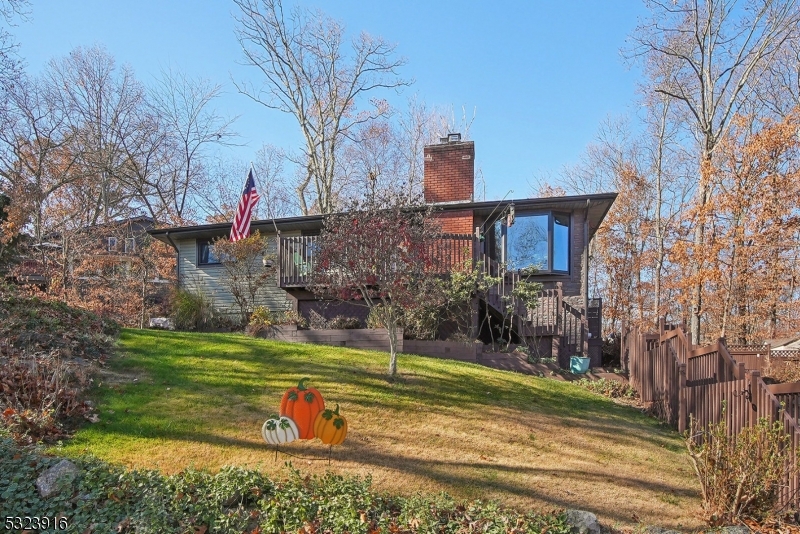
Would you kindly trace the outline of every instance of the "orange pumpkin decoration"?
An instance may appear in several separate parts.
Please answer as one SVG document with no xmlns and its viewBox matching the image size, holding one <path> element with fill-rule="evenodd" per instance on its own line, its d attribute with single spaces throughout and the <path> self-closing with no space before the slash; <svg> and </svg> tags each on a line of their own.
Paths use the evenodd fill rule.
<svg viewBox="0 0 800 534">
<path fill-rule="evenodd" d="M 309 387 L 304 384 L 310 378 L 302 378 L 297 386 L 289 388 L 283 395 L 280 406 L 280 415 L 291 418 L 296 424 L 299 432 L 299 439 L 312 439 L 315 437 L 314 432 L 314 423 L 317 415 L 325 409 L 324 399 L 320 393 L 316 388 Z"/>
<path fill-rule="evenodd" d="M 337 445 L 343 442 L 347 433 L 347 423 L 344 417 L 339 414 L 339 405 L 337 404 L 335 410 L 326 409 L 317 415 L 314 425 L 314 433 L 323 443 L 331 445 Z"/>
</svg>

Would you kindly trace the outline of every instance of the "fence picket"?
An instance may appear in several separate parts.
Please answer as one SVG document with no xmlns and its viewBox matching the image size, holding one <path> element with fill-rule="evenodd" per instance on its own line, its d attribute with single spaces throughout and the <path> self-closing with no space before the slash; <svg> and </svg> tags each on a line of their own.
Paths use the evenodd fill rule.
<svg viewBox="0 0 800 534">
<path fill-rule="evenodd" d="M 623 330 L 621 353 L 623 364 L 628 370 L 631 384 L 639 393 L 642 402 L 655 407 L 654 413 L 661 419 L 683 432 L 688 429 L 690 420 L 700 428 L 725 420 L 728 437 L 736 436 L 747 427 L 754 426 L 763 418 L 773 422 L 779 421 L 784 434 L 789 437 L 790 453 L 784 483 L 780 492 L 781 505 L 800 506 L 800 477 L 797 473 L 797 452 L 800 445 L 800 384 L 767 385 L 761 377 L 761 366 L 768 356 L 763 358 L 758 351 L 740 347 L 729 350 L 723 338 L 706 347 L 693 347 L 685 334 L 685 325 L 670 327 L 660 320 L 658 333 L 645 333 L 638 326 Z M 795 476 L 788 476 L 794 470 Z"/>
</svg>

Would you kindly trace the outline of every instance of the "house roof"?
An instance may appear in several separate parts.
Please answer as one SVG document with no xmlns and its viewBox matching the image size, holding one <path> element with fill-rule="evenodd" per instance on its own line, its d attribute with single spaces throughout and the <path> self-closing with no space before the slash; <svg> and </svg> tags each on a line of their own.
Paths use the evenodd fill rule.
<svg viewBox="0 0 800 534">
<path fill-rule="evenodd" d="M 617 192 L 596 194 L 539 198 L 516 199 L 473 202 L 458 202 L 434 204 L 434 208 L 440 212 L 472 211 L 476 216 L 485 217 L 501 213 L 509 204 L 514 204 L 516 213 L 540 210 L 562 210 L 567 211 L 588 209 L 588 215 L 590 238 L 596 232 L 617 196 Z M 209 239 L 230 233 L 231 222 L 222 223 L 153 229 L 148 231 L 154 238 L 169 244 L 176 239 Z M 251 230 L 258 230 L 263 233 L 273 232 L 276 227 L 279 231 L 306 230 L 317 230 L 321 228 L 324 217 L 323 214 L 251 221 Z"/>
<path fill-rule="evenodd" d="M 789 348 L 795 348 L 800 340 L 800 333 L 796 333 L 793 335 L 788 337 L 780 338 L 773 339 L 765 341 L 765 344 L 769 344 L 772 349 Z"/>
</svg>

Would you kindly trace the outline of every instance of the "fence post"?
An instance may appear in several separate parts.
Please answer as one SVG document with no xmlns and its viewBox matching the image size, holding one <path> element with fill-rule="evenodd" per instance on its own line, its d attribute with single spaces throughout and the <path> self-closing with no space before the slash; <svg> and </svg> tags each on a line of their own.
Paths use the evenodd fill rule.
<svg viewBox="0 0 800 534">
<path fill-rule="evenodd" d="M 680 434 L 687 430 L 687 398 L 686 385 L 686 363 L 681 363 L 678 368 L 679 372 L 678 397 L 679 408 L 678 413 L 678 430 Z"/>
<path fill-rule="evenodd" d="M 283 259 L 283 254 L 281 248 L 281 234 L 279 230 L 276 233 L 276 239 L 277 247 L 276 245 L 277 256 L 276 261 L 277 265 L 276 274 L 276 283 L 279 288 L 281 285 L 281 267 Z"/>
<path fill-rule="evenodd" d="M 562 314 L 565 313 L 563 307 L 563 301 L 562 282 L 556 282 L 556 294 L 557 302 L 556 300 L 557 313 L 556 336 L 563 336 L 563 325 Z"/>
<path fill-rule="evenodd" d="M 620 362 L 623 372 L 626 373 L 629 371 L 628 365 L 628 361 L 627 346 L 630 333 L 627 329 L 627 325 L 625 320 L 623 318 L 621 326 L 620 349 Z"/>
<path fill-rule="evenodd" d="M 659 336 L 663 336 L 663 335 L 665 331 L 666 324 L 665 317 L 658 317 L 658 322 Z"/>
</svg>

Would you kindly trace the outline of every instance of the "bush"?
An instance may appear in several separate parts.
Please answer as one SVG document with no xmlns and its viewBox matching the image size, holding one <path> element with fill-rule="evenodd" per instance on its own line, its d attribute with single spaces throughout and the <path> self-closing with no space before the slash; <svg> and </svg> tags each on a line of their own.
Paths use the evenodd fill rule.
<svg viewBox="0 0 800 534">
<path fill-rule="evenodd" d="M 297 313 L 292 310 L 280 311 L 273 312 L 268 307 L 262 306 L 258 306 L 251 315 L 249 323 L 245 330 L 248 335 L 257 336 L 271 327 L 281 325 L 295 325 L 300 329 L 308 329 L 308 321 Z"/>
<path fill-rule="evenodd" d="M 427 340 L 432 340 L 436 338 L 437 333 L 441 319 L 442 310 L 440 306 L 419 304 L 418 307 L 403 309 L 402 322 L 404 326 L 404 337 L 408 339 Z"/>
<path fill-rule="evenodd" d="M 382 328 L 387 328 L 385 313 L 386 311 L 385 307 L 381 304 L 371 308 L 366 321 L 367 325 L 367 328 L 373 329 Z M 399 323 L 398 327 L 402 328 L 405 326 Z"/>
<path fill-rule="evenodd" d="M 328 322 L 328 328 L 333 329 L 358 329 L 363 328 L 361 321 L 357 317 L 344 316 L 340 315 L 335 317 Z"/>
<path fill-rule="evenodd" d="M 437 305 L 420 305 L 416 307 L 399 310 L 399 316 L 398 327 L 403 329 L 404 338 L 409 339 L 431 340 L 435 339 L 441 319 L 442 308 Z M 386 328 L 385 309 L 384 305 L 379 305 L 372 308 L 367 318 L 367 328 Z"/>
<path fill-rule="evenodd" d="M 346 477 L 329 473 L 322 476 L 304 476 L 288 463 L 289 477 L 276 483 L 257 471 L 227 467 L 214 474 L 189 469 L 171 476 L 164 476 L 154 471 L 125 470 L 90 458 L 74 460 L 81 470 L 73 481 L 74 491 L 63 491 L 47 499 L 40 499 L 33 481 L 46 469 L 59 462 L 59 458 L 43 456 L 36 449 L 16 447 L 11 441 L 0 437 L 0 495 L 5 516 L 64 516 L 71 532 L 161 533 L 166 532 L 213 532 L 219 534 L 238 534 L 242 532 L 348 532 L 352 533 L 393 532 L 408 534 L 435 532 L 445 534 L 468 532 L 568 534 L 564 514 L 519 513 L 488 502 L 458 503 L 446 495 L 399 498 L 377 494 L 372 490 L 370 478 Z"/>
<path fill-rule="evenodd" d="M 174 293 L 172 299 L 172 311 L 173 319 L 176 329 L 181 330 L 206 331 L 214 328 L 217 315 L 211 299 L 202 291 L 195 293 L 179 288 Z"/>
<path fill-rule="evenodd" d="M 288 310 L 283 312 L 279 319 L 281 325 L 296 325 L 300 329 L 309 329 L 309 324 L 308 320 L 293 310 Z"/>
<path fill-rule="evenodd" d="M 582 377 L 576 384 L 587 389 L 592 392 L 597 393 L 610 398 L 624 398 L 631 399 L 635 398 L 639 395 L 634 388 L 628 383 L 619 381 L 602 378 L 598 380 L 590 380 Z"/>
<path fill-rule="evenodd" d="M 277 314 L 271 311 L 268 307 L 262 306 L 257 306 L 250 317 L 249 326 L 254 327 L 262 326 L 269 327 L 278 324 L 278 319 Z"/>
<path fill-rule="evenodd" d="M 31 444 L 42 440 L 50 442 L 67 437 L 67 430 L 64 425 L 67 419 L 83 415 L 87 410 L 80 397 L 90 384 L 89 374 L 84 367 L 69 364 L 59 358 L 57 354 L 38 353 L 31 356 L 12 354 L 0 368 L 0 420 L 17 443 Z"/>
<path fill-rule="evenodd" d="M 725 420 L 725 407 L 719 424 L 711 424 L 705 429 L 692 424 L 692 433 L 686 435 L 686 443 L 694 468 L 701 485 L 704 510 L 710 525 L 722 525 L 737 521 L 746 516 L 759 520 L 766 519 L 776 511 L 780 489 L 788 478 L 797 475 L 796 463 L 789 462 L 791 453 L 790 437 L 783 432 L 782 424 L 778 421 L 771 423 L 763 418 L 753 427 L 745 427 L 735 438 L 728 438 Z M 788 465 L 796 466 L 787 470 Z"/>
</svg>

